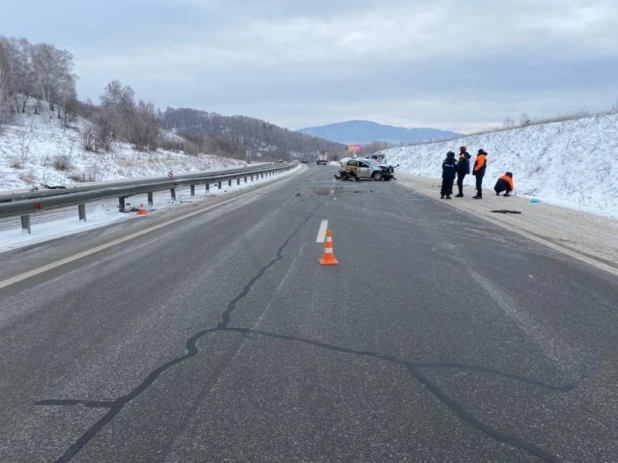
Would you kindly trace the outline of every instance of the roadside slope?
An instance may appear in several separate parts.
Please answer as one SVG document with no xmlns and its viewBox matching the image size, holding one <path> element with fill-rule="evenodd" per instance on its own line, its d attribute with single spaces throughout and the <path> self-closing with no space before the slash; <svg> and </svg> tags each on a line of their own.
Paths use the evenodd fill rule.
<svg viewBox="0 0 618 463">
<path fill-rule="evenodd" d="M 488 152 L 488 166 L 485 183 L 486 188 L 492 188 L 497 178 L 507 171 L 513 171 L 517 196 L 536 197 L 548 203 L 610 217 L 618 217 L 618 113 L 569 121 L 550 123 L 466 137 L 450 141 L 386 150 L 387 159 L 392 163 L 401 165 L 399 171 L 438 179 L 441 175 L 441 162 L 449 150 L 457 152 L 460 145 L 466 145 L 473 158 L 481 147 Z M 472 185 L 474 180 L 473 176 L 468 176 L 465 183 Z"/>
</svg>

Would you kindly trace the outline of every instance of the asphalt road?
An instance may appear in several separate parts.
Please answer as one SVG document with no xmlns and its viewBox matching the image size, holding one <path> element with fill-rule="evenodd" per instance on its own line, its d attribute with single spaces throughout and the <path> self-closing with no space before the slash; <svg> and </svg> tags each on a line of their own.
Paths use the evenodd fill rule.
<svg viewBox="0 0 618 463">
<path fill-rule="evenodd" d="M 0 281 L 178 217 L 176 222 L 0 289 L 0 462 L 531 462 L 536 461 L 601 462 L 618 461 L 618 279 L 610 275 L 391 182 L 332 183 L 333 167 L 312 167 L 299 175 L 202 212 L 201 206 L 155 215 L 1 255 Z M 337 266 L 319 266 L 324 244 L 315 242 L 323 219 L 332 230 Z M 190 210 L 194 216 L 180 220 Z"/>
</svg>

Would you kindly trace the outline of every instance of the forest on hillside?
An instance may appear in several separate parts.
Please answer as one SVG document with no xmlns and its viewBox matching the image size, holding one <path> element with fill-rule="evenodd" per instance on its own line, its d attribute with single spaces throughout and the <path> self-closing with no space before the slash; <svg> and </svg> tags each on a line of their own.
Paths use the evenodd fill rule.
<svg viewBox="0 0 618 463">
<path fill-rule="evenodd" d="M 84 150 L 95 152 L 110 152 L 114 142 L 127 142 L 140 151 L 153 151 L 160 148 L 192 154 L 206 153 L 243 159 L 249 154 L 251 158 L 274 159 L 313 158 L 317 150 L 328 150 L 335 158 L 344 154 L 345 146 L 283 128 L 265 121 L 244 116 L 224 116 L 216 113 L 187 108 L 167 108 L 164 112 L 155 108 L 153 103 L 137 99 L 133 88 L 114 79 L 103 89 L 98 102 L 79 101 L 76 89 L 77 76 L 74 72 L 73 54 L 47 43 L 32 43 L 24 38 L 8 38 L 0 36 L 0 124 L 12 124 L 16 114 L 31 113 L 38 114 L 45 104 L 67 128 L 77 129 L 76 121 L 81 117 L 89 123 L 81 125 L 80 139 Z"/>
</svg>

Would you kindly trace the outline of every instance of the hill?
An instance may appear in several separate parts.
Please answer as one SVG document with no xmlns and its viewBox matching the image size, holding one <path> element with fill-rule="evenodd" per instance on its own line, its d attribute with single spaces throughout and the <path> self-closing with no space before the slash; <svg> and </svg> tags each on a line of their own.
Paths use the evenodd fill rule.
<svg viewBox="0 0 618 463">
<path fill-rule="evenodd" d="M 289 130 L 259 119 L 243 116 L 225 116 L 215 113 L 187 108 L 168 108 L 160 115 L 161 127 L 180 136 L 194 144 L 203 152 L 216 153 L 226 153 L 244 158 L 248 149 L 253 160 L 259 152 L 263 159 L 314 158 L 317 150 L 325 150 L 336 156 L 345 154 L 345 146 L 323 139 Z"/>
<path fill-rule="evenodd" d="M 480 147 L 488 152 L 488 165 L 485 183 L 485 188 L 493 188 L 496 179 L 507 171 L 514 172 L 515 193 L 566 207 L 607 216 L 618 217 L 618 113 L 613 113 L 571 120 L 534 125 L 513 129 L 468 136 L 456 140 L 385 150 L 389 162 L 402 165 L 399 170 L 427 177 L 440 178 L 442 161 L 449 150 L 457 152 L 460 145 L 465 145 L 474 158 Z M 472 185 L 474 180 L 473 176 L 468 176 L 465 183 Z"/>
<path fill-rule="evenodd" d="M 391 143 L 410 143 L 423 141 L 451 139 L 462 135 L 454 132 L 425 128 L 407 128 L 384 125 L 369 121 L 355 120 L 315 127 L 300 129 L 299 132 L 322 138 L 336 142 L 346 144 L 365 144 L 377 141 L 385 141 Z"/>
<path fill-rule="evenodd" d="M 96 125 L 78 116 L 69 127 L 42 101 L 32 101 L 38 106 L 36 112 L 30 104 L 26 104 L 26 112 L 13 115 L 10 124 L 0 124 L 0 190 L 19 189 L 38 187 L 44 184 L 57 185 L 149 176 L 165 176 L 169 170 L 178 173 L 215 169 L 242 165 L 242 161 L 213 155 L 188 155 L 179 150 L 158 148 L 146 152 L 138 150 L 130 143 L 119 141 L 110 142 L 109 151 L 95 151 L 84 149 L 84 135 L 98 129 Z M 162 132 L 160 136 L 164 144 L 183 145 L 184 141 L 171 133 Z"/>
</svg>

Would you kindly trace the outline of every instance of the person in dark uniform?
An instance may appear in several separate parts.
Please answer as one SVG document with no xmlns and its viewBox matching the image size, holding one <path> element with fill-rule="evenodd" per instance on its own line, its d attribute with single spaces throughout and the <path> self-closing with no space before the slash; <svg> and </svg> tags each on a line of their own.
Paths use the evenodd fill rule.
<svg viewBox="0 0 618 463">
<path fill-rule="evenodd" d="M 457 163 L 457 184 L 459 192 L 455 197 L 464 197 L 463 190 L 463 184 L 465 176 L 470 173 L 470 160 L 471 156 L 467 151 L 467 146 L 460 146 L 460 152 L 459 159 Z"/>
<path fill-rule="evenodd" d="M 487 153 L 483 149 L 479 149 L 478 152 L 477 158 L 476 158 L 473 170 L 473 174 L 476 178 L 476 185 L 477 195 L 472 198 L 474 199 L 482 199 L 482 190 L 483 178 L 485 174 L 486 170 L 487 162 Z"/>
<path fill-rule="evenodd" d="M 442 162 L 442 178 L 441 199 L 451 199 L 453 189 L 453 185 L 456 175 L 457 163 L 455 159 L 455 152 L 448 151 L 446 159 Z"/>
<path fill-rule="evenodd" d="M 504 196 L 506 197 L 510 196 L 510 193 L 514 190 L 514 186 L 513 175 L 511 172 L 507 172 L 507 173 L 499 178 L 494 188 L 497 196 L 500 196 L 500 192 L 505 192 Z"/>
</svg>

